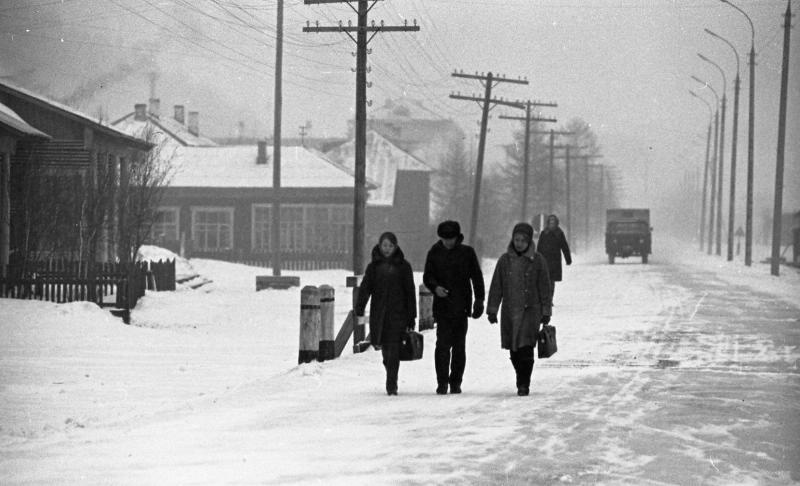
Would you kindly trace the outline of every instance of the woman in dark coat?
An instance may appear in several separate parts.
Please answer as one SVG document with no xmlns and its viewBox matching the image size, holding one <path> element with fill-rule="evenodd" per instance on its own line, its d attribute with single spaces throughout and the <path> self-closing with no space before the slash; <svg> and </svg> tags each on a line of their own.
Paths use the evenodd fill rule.
<svg viewBox="0 0 800 486">
<path fill-rule="evenodd" d="M 546 259 L 551 284 L 550 295 L 551 299 L 554 297 L 555 282 L 562 280 L 562 274 L 561 255 L 563 254 L 567 265 L 571 265 L 572 260 L 570 250 L 564 233 L 559 226 L 559 218 L 554 214 L 549 215 L 546 228 L 540 234 L 537 247 L 539 253 Z"/>
<path fill-rule="evenodd" d="M 370 342 L 375 348 L 381 350 L 386 371 L 386 390 L 388 395 L 397 395 L 397 384 L 399 365 L 399 355 L 401 336 L 405 330 L 414 329 L 416 314 L 416 295 L 412 269 L 397 244 L 397 238 L 392 232 L 386 232 L 381 235 L 378 244 L 372 249 L 372 261 L 368 265 L 360 285 L 356 307 L 356 316 L 363 318 L 367 301 L 371 299 L 369 318 Z"/>
<path fill-rule="evenodd" d="M 532 226 L 526 223 L 519 223 L 514 227 L 512 239 L 507 251 L 498 260 L 490 287 L 486 312 L 490 323 L 497 323 L 497 314 L 501 309 L 501 347 L 510 351 L 510 359 L 515 369 L 518 396 L 529 395 L 530 382 L 534 361 L 533 350 L 536 344 L 540 323 L 549 323 L 553 303 L 550 298 L 550 282 L 544 257 L 538 253 L 532 240 L 533 230 Z"/>
</svg>

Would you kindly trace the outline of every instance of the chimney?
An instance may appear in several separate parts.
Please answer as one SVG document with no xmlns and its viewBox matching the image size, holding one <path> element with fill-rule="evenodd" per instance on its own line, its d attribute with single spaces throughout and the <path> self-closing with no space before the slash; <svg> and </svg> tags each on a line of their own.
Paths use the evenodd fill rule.
<svg viewBox="0 0 800 486">
<path fill-rule="evenodd" d="M 147 121 L 147 105 L 143 103 L 138 103 L 133 106 L 135 107 L 134 120 L 139 121 Z"/>
<path fill-rule="evenodd" d="M 160 114 L 160 99 L 156 98 L 150 98 L 149 101 L 150 104 L 149 109 L 149 113 L 156 118 L 159 118 Z"/>
<path fill-rule="evenodd" d="M 265 140 L 258 140 L 258 154 L 256 160 L 256 165 L 263 165 L 267 164 L 266 146 L 267 144 Z"/>
<path fill-rule="evenodd" d="M 174 105 L 174 119 L 179 123 L 183 125 L 185 122 L 185 113 L 184 106 L 182 105 Z"/>
<path fill-rule="evenodd" d="M 188 129 L 189 133 L 195 136 L 199 136 L 199 112 L 195 111 L 188 111 Z"/>
</svg>

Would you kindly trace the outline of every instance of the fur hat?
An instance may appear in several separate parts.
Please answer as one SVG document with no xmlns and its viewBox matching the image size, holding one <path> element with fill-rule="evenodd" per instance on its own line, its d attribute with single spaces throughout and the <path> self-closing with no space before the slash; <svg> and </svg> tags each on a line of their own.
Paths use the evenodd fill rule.
<svg viewBox="0 0 800 486">
<path fill-rule="evenodd" d="M 515 225 L 512 232 L 512 236 L 519 233 L 525 235 L 528 241 L 532 241 L 533 235 L 533 227 L 527 223 L 522 222 Z"/>
<path fill-rule="evenodd" d="M 457 238 L 461 233 L 461 229 L 458 221 L 448 220 L 439 224 L 437 230 L 437 234 L 440 238 L 444 239 Z"/>
</svg>

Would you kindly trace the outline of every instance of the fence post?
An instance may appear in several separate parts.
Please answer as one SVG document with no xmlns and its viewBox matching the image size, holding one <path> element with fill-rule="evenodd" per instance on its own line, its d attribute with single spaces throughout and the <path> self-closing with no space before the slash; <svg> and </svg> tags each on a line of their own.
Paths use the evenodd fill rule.
<svg viewBox="0 0 800 486">
<path fill-rule="evenodd" d="M 427 287 L 422 283 L 419 287 L 419 329 L 420 331 L 434 328 L 434 321 L 432 309 L 433 301 L 433 295 Z"/>
<path fill-rule="evenodd" d="M 334 346 L 334 321 L 335 299 L 335 292 L 334 288 L 328 285 L 323 285 L 319 287 L 320 295 L 320 308 L 321 322 L 318 361 L 324 361 L 334 359 L 335 355 Z"/>
<path fill-rule="evenodd" d="M 314 286 L 304 286 L 301 291 L 300 333 L 299 351 L 298 364 L 308 363 L 316 359 L 319 351 L 320 311 L 320 292 L 318 288 Z"/>
</svg>

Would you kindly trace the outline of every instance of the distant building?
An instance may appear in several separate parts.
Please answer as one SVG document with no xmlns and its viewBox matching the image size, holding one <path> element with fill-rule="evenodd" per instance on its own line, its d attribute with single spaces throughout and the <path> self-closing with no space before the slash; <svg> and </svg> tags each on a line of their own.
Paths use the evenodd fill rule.
<svg viewBox="0 0 800 486">
<path fill-rule="evenodd" d="M 178 250 L 182 248 L 192 256 L 226 260 L 264 266 L 271 265 L 272 251 L 270 240 L 272 221 L 272 148 L 262 142 L 256 145 L 206 147 L 179 147 L 173 160 L 175 174 L 164 193 L 153 233 L 155 243 Z M 281 220 L 280 241 L 282 260 L 286 268 L 349 268 L 352 264 L 353 212 L 352 208 L 354 179 L 351 173 L 317 153 L 301 147 L 281 147 Z"/>
<path fill-rule="evenodd" d="M 368 130 L 374 130 L 398 147 L 421 160 L 434 170 L 438 169 L 452 142 L 456 140 L 465 140 L 465 133 L 455 121 L 443 117 L 427 106 L 425 102 L 408 98 L 404 98 L 397 100 L 387 99 L 382 106 L 371 109 L 368 116 L 367 125 Z M 349 132 L 352 139 L 354 132 L 352 120 L 349 124 Z"/>
<path fill-rule="evenodd" d="M 432 169 L 422 161 L 398 147 L 376 131 L 370 130 L 367 134 L 366 161 L 366 174 L 368 179 L 375 182 L 376 187 L 368 191 L 366 214 L 367 249 L 376 243 L 380 234 L 385 231 L 391 231 L 397 234 L 406 257 L 415 269 L 422 270 L 426 253 L 430 246 L 433 238 L 430 227 L 430 176 Z M 355 166 L 355 145 L 353 140 L 329 151 L 326 155 L 332 160 L 352 171 Z"/>
<path fill-rule="evenodd" d="M 190 147 L 213 147 L 219 144 L 200 134 L 200 116 L 198 111 L 192 111 L 186 112 L 184 105 L 174 105 L 172 117 L 161 114 L 160 99 L 153 98 L 149 100 L 149 104 L 140 103 L 134 105 L 134 111 L 127 114 L 113 122 L 112 126 L 123 132 L 136 137 L 142 138 L 148 129 L 163 134 L 166 140 L 179 146 Z"/>
</svg>

